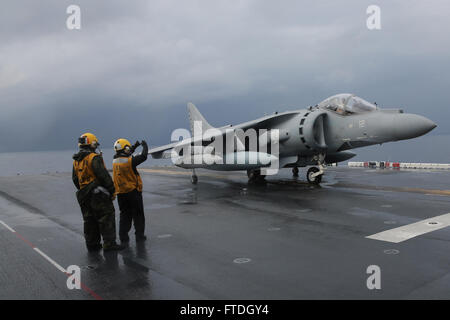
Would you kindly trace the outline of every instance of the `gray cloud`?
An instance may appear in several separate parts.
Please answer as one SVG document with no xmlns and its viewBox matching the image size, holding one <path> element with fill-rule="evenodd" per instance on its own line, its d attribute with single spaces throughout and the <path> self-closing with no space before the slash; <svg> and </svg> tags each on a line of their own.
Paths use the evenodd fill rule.
<svg viewBox="0 0 450 320">
<path fill-rule="evenodd" d="M 154 144 L 167 143 L 172 129 L 187 125 L 185 105 L 189 100 L 195 102 L 211 123 L 218 125 L 241 122 L 273 111 L 306 107 L 339 92 L 353 92 L 382 106 L 402 106 L 408 111 L 423 114 L 439 123 L 436 133 L 449 133 L 450 120 L 447 115 L 450 63 L 449 22 L 446 14 L 450 9 L 449 1 L 377 1 L 382 10 L 382 31 L 369 31 L 366 27 L 366 8 L 373 1 L 323 1 L 316 3 L 301 1 L 205 1 L 76 1 L 82 11 L 82 30 L 70 31 L 65 28 L 66 7 L 74 1 L 3 1 L 0 16 L 0 105 L 3 112 L 0 121 L 0 134 L 16 136 L 15 141 L 7 142 L 6 150 L 62 149 L 73 148 L 78 135 L 87 129 L 95 132 L 107 145 L 120 136 L 146 138 Z"/>
</svg>

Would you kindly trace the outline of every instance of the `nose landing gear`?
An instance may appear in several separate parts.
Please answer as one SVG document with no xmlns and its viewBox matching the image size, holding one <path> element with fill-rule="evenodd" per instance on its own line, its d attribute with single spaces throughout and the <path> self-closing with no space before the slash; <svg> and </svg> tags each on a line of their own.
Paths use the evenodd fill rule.
<svg viewBox="0 0 450 320">
<path fill-rule="evenodd" d="M 321 175 L 320 173 L 320 169 L 316 167 L 312 167 L 308 169 L 307 174 L 307 179 L 310 184 L 320 184 L 322 179 L 323 171 Z"/>
<path fill-rule="evenodd" d="M 308 169 L 307 174 L 307 179 L 310 184 L 320 184 L 323 176 L 325 167 L 324 163 L 325 155 L 323 154 L 319 154 L 316 158 L 318 165 L 318 167 L 312 167 Z"/>
</svg>

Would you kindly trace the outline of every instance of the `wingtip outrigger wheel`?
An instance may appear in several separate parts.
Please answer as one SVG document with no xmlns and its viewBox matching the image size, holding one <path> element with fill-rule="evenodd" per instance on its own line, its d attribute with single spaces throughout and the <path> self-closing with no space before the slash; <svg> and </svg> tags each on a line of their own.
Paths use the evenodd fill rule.
<svg viewBox="0 0 450 320">
<path fill-rule="evenodd" d="M 198 178 L 195 172 L 195 169 L 193 169 L 191 179 L 191 183 L 193 184 L 197 184 L 198 180 Z"/>
</svg>

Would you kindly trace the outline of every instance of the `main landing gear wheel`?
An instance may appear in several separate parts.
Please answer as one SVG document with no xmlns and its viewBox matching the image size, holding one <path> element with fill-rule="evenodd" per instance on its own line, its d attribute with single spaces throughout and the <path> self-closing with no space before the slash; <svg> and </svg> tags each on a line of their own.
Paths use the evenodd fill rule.
<svg viewBox="0 0 450 320">
<path fill-rule="evenodd" d="M 320 184 L 320 183 L 322 179 L 322 174 L 317 176 L 313 177 L 313 174 L 318 172 L 320 171 L 319 168 L 315 167 L 312 167 L 308 169 L 307 174 L 307 179 L 310 184 Z"/>
<path fill-rule="evenodd" d="M 298 177 L 299 175 L 299 171 L 298 167 L 294 167 L 292 170 L 293 177 Z"/>
<path fill-rule="evenodd" d="M 249 182 L 265 182 L 265 175 L 263 175 L 262 176 L 260 168 L 255 170 L 247 170 L 247 174 L 249 179 Z"/>
</svg>

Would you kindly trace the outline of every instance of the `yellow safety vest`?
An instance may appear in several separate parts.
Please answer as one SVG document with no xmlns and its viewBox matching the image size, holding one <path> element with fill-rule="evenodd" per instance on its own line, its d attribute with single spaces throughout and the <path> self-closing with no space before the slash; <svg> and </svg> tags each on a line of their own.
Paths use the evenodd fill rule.
<svg viewBox="0 0 450 320">
<path fill-rule="evenodd" d="M 120 157 L 113 160 L 113 176 L 116 194 L 128 193 L 136 189 L 141 193 L 143 184 L 139 173 L 135 173 L 132 166 L 132 156 L 128 157 Z"/>
<path fill-rule="evenodd" d="M 85 157 L 80 161 L 78 161 L 74 160 L 73 165 L 78 178 L 80 189 L 82 189 L 96 179 L 96 177 L 93 171 L 92 166 L 92 161 L 94 157 L 99 155 L 95 153 L 91 153 Z"/>
</svg>

